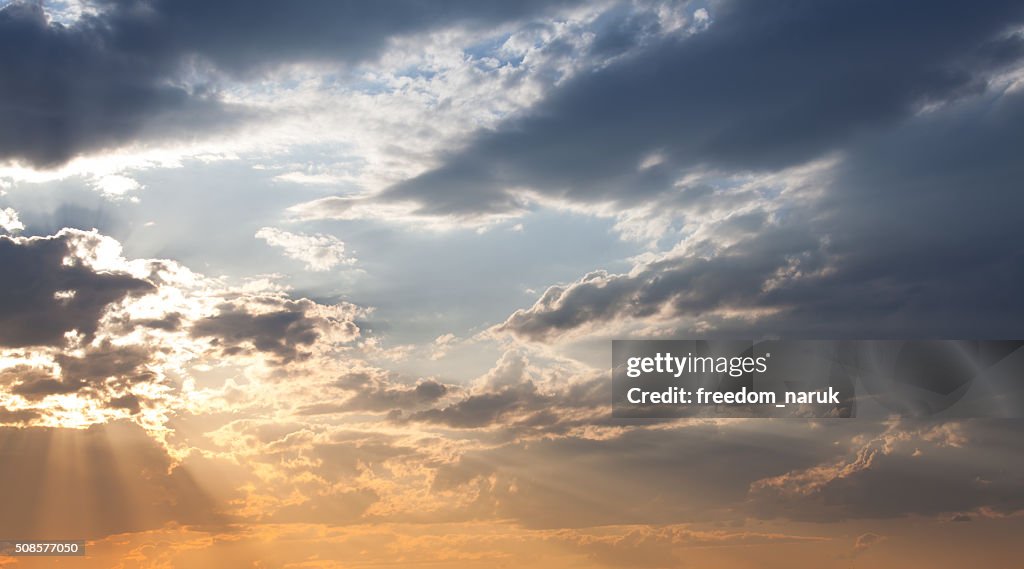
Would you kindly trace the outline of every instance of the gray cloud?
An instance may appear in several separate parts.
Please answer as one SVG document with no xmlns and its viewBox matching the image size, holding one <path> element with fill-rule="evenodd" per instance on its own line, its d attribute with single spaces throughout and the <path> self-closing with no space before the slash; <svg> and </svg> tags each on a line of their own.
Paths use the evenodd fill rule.
<svg viewBox="0 0 1024 569">
<path fill-rule="evenodd" d="M 586 202 L 615 200 L 626 206 L 672 188 L 672 183 L 687 167 L 706 166 L 748 170 L 773 170 L 804 162 L 849 145 L 860 136 L 910 118 L 921 104 L 954 99 L 981 90 L 991 72 L 1020 57 L 1023 45 L 1018 36 L 1000 36 L 1024 17 L 1024 9 L 1015 2 L 995 2 L 979 7 L 956 2 L 863 3 L 798 2 L 779 5 L 738 1 L 716 5 L 715 21 L 706 31 L 687 37 L 669 37 L 594 73 L 582 74 L 522 116 L 478 136 L 462 150 L 444 158 L 443 166 L 388 189 L 383 198 L 418 201 L 421 213 L 470 216 L 519 209 L 521 199 L 509 190 L 527 187 L 544 195 Z M 641 162 L 657 152 L 662 163 L 640 169 Z"/>
<path fill-rule="evenodd" d="M 310 354 L 309 350 L 321 336 L 323 320 L 308 313 L 316 304 L 306 299 L 297 300 L 265 298 L 257 300 L 254 304 L 228 302 L 218 306 L 218 314 L 196 321 L 190 331 L 192 338 L 211 338 L 214 345 L 220 348 L 224 355 L 239 355 L 256 351 L 275 355 L 283 363 L 306 359 Z M 350 339 L 357 337 L 360 331 L 354 322 L 346 321 L 341 323 Z M 260 312 L 252 311 L 259 306 Z"/>
<path fill-rule="evenodd" d="M 850 458 L 834 463 L 824 462 L 811 470 L 790 472 L 771 481 L 752 484 L 748 507 L 760 518 L 782 517 L 804 521 L 836 521 L 858 518 L 889 518 L 917 515 L 948 519 L 951 513 L 987 509 L 999 515 L 1010 514 L 1024 510 L 1024 479 L 1017 473 L 1021 471 L 1019 432 L 1022 424 L 986 420 L 960 424 L 907 423 L 861 445 L 850 445 Z M 949 439 L 948 432 L 953 432 L 957 438 Z"/>
<path fill-rule="evenodd" d="M 478 493 L 474 515 L 514 519 L 528 527 L 539 528 L 594 526 L 608 524 L 655 524 L 734 519 L 752 481 L 801 465 L 809 466 L 837 452 L 823 436 L 806 436 L 806 426 L 791 425 L 780 429 L 747 429 L 698 422 L 673 429 L 628 429 L 616 436 L 598 440 L 572 436 L 513 443 L 491 449 L 464 453 L 457 462 L 439 467 L 434 483 L 434 491 L 471 489 Z"/>
<path fill-rule="evenodd" d="M 5 407 L 0 407 L 0 425 L 18 425 L 27 423 L 39 417 L 41 415 L 37 412 L 32 410 L 10 410 Z"/>
<path fill-rule="evenodd" d="M 384 4 L 319 0 L 294 4 L 263 0 L 230 0 L 213 4 L 199 0 L 130 0 L 108 3 L 116 8 L 106 17 L 113 27 L 114 44 L 129 51 L 173 57 L 193 53 L 208 59 L 219 68 L 241 73 L 259 67 L 294 61 L 357 61 L 373 57 L 392 37 L 461 24 L 492 25 L 571 3 L 563 0 L 555 3 L 533 0 L 515 3 L 460 0 L 437 5 L 407 0 Z"/>
<path fill-rule="evenodd" d="M 1018 3 L 989 3 L 980 11 L 957 2 L 888 4 L 797 2 L 782 7 L 753 2 L 730 2 L 716 6 L 713 25 L 698 34 L 655 41 L 602 69 L 573 78 L 524 115 L 482 133 L 432 171 L 389 188 L 380 199 L 414 201 L 422 214 L 471 216 L 520 210 L 524 198 L 519 188 L 578 204 L 613 202 L 622 208 L 643 207 L 681 220 L 684 235 L 712 212 L 715 237 L 687 236 L 686 251 L 639 265 L 626 275 L 595 271 L 570 284 L 550 287 L 532 307 L 515 312 L 497 329 L 538 342 L 627 318 L 675 317 L 683 334 L 699 327 L 703 334 L 871 337 L 1014 337 L 1021 334 L 1022 300 L 1010 284 L 1024 279 L 1019 225 L 1021 168 L 1015 150 L 1023 145 L 1024 95 L 996 79 L 1000 73 L 1020 63 L 1024 47 L 1018 28 L 1024 14 Z M 825 157 L 835 158 L 834 166 L 815 180 L 819 195 L 780 196 L 770 181 L 756 188 L 714 187 L 715 172 L 769 177 Z M 675 187 L 682 175 L 702 171 L 704 182 Z"/>
<path fill-rule="evenodd" d="M 639 270 L 626 274 L 591 273 L 568 285 L 550 287 L 531 308 L 517 311 L 495 329 L 534 341 L 543 341 L 588 325 L 599 324 L 623 318 L 643 318 L 667 315 L 684 316 L 701 316 L 719 309 L 755 309 L 782 305 L 776 300 L 777 292 L 765 289 L 765 283 L 781 270 L 787 269 L 813 274 L 826 266 L 829 252 L 808 228 L 765 223 L 753 235 L 708 257 L 673 257 L 646 264 Z"/>
<path fill-rule="evenodd" d="M 73 393 L 81 387 L 81 384 L 67 383 L 49 377 L 33 378 L 21 378 L 21 381 L 11 389 L 11 393 L 22 396 L 31 401 L 38 400 L 50 395 L 57 394 Z M 36 370 L 30 370 L 28 373 L 33 375 L 41 373 Z"/>
<path fill-rule="evenodd" d="M 0 266 L 5 267 L 0 277 L 0 288 L 4 293 L 0 298 L 0 346 L 13 347 L 64 345 L 64 333 L 76 330 L 90 340 L 97 329 L 100 318 L 107 306 L 130 296 L 142 295 L 156 290 L 152 284 L 125 273 L 95 270 L 78 258 L 72 248 L 89 244 L 82 238 L 88 234 L 66 229 L 51 237 L 13 238 L 0 235 Z"/>
<path fill-rule="evenodd" d="M 827 186 L 821 199 L 775 200 L 772 212 L 740 233 L 730 229 L 730 246 L 707 244 L 708 256 L 672 256 L 639 266 L 630 274 L 593 273 L 569 284 L 549 288 L 532 307 L 515 312 L 497 329 L 537 341 L 625 317 L 644 318 L 656 315 L 702 320 L 711 334 L 858 337 L 943 337 L 1012 338 L 1020 335 L 1024 302 L 1010 284 L 1024 278 L 1019 223 L 1016 214 L 1024 205 L 1018 185 L 1024 171 L 1014 153 L 1023 144 L 1024 94 L 1017 92 L 974 97 L 922 115 L 848 146 L 843 160 L 820 183 Z M 756 318 L 730 318 L 716 314 L 716 310 L 762 311 Z M 681 325 L 680 334 L 693 329 L 692 323 Z M 702 244 L 693 241 L 691 249 L 701 250 Z"/>
<path fill-rule="evenodd" d="M 432 379 L 423 380 L 413 385 L 405 385 L 393 383 L 382 370 L 350 372 L 335 382 L 335 386 L 350 394 L 349 398 L 339 404 L 334 402 L 313 404 L 299 409 L 301 415 L 311 415 L 363 411 L 373 412 L 415 410 L 435 403 L 449 392 L 450 387 Z"/>
<path fill-rule="evenodd" d="M 0 392 L 12 400 L 3 416 L 4 423 L 20 423 L 50 413 L 59 414 L 62 403 L 49 396 L 73 394 L 76 400 L 107 410 L 123 410 L 133 414 L 149 408 L 165 408 L 171 400 L 182 365 L 204 357 L 261 356 L 269 363 L 283 365 L 306 360 L 319 349 L 327 350 L 357 338 L 360 330 L 353 320 L 360 309 L 345 303 L 327 307 L 308 299 L 292 300 L 275 289 L 234 289 L 191 272 L 172 261 L 123 259 L 117 241 L 94 232 L 66 229 L 47 237 L 0 237 L 0 262 L 5 270 L 0 276 L 0 344 L 9 360 L 0 372 Z M 419 393 L 429 397 L 433 386 L 425 383 Z M 145 386 L 161 386 L 146 392 Z"/>
<path fill-rule="evenodd" d="M 255 349 L 276 354 L 284 361 L 295 360 L 301 356 L 300 348 L 310 346 L 315 342 L 319 335 L 313 322 L 305 318 L 302 310 L 288 309 L 293 307 L 263 314 L 254 314 L 230 304 L 221 305 L 219 315 L 201 319 L 192 327 L 191 334 L 197 338 L 212 337 L 217 345 L 222 345 L 225 355 L 234 355 L 246 352 L 244 345 L 251 344 Z"/>
<path fill-rule="evenodd" d="M 512 427 L 508 421 L 502 421 L 514 413 L 540 409 L 545 399 L 531 382 L 521 386 L 507 387 L 499 391 L 473 395 L 446 407 L 421 411 L 412 415 L 410 420 L 441 424 L 456 428 L 470 428 L 489 427 L 499 423 Z"/>
<path fill-rule="evenodd" d="M 463 454 L 457 461 L 439 466 L 433 485 L 434 492 L 473 492 L 477 499 L 463 515 L 513 519 L 528 527 L 573 527 L 609 524 L 662 524 L 736 521 L 743 518 L 831 523 L 854 519 L 889 519 L 921 515 L 946 522 L 954 512 L 985 511 L 991 516 L 1014 515 L 1024 510 L 1016 458 L 1021 448 L 1018 427 L 994 421 L 979 421 L 966 424 L 923 423 L 886 426 L 871 422 L 848 420 L 831 422 L 774 424 L 686 422 L 662 429 L 626 428 L 612 436 L 594 439 L 570 435 L 515 442 Z"/>
<path fill-rule="evenodd" d="M 550 372 L 544 377 L 541 369 L 531 366 L 523 354 L 513 351 L 505 353 L 493 368 L 474 382 L 474 386 L 453 401 L 449 400 L 439 406 L 406 414 L 394 413 L 391 417 L 400 422 L 415 422 L 439 425 L 456 429 L 486 429 L 501 426 L 501 430 L 490 435 L 496 440 L 512 440 L 521 436 L 567 433 L 573 426 L 606 424 L 605 407 L 610 397 L 608 377 L 599 373 L 576 377 L 557 372 Z"/>
<path fill-rule="evenodd" d="M 200 131 L 236 124 L 250 113 L 221 100 L 213 76 L 197 82 L 184 79 L 194 59 L 210 64 L 218 72 L 244 76 L 277 64 L 299 61 L 354 62 L 372 57 L 393 37 L 439 27 L 471 23 L 491 25 L 550 8 L 547 2 L 448 2 L 436 5 L 413 1 L 378 3 L 315 1 L 296 4 L 262 0 L 217 2 L 162 0 L 101 0 L 92 5 L 99 10 L 67 25 L 49 21 L 40 3 L 19 1 L 0 8 L 0 73 L 6 78 L 0 88 L 0 157 L 51 167 L 80 154 L 152 138 L 190 138 Z"/>
<path fill-rule="evenodd" d="M 13 159 L 41 166 L 54 166 L 80 153 L 116 146 L 157 130 L 164 136 L 184 136 L 205 125 L 224 123 L 232 112 L 214 97 L 168 81 L 177 62 L 120 49 L 112 39 L 109 23 L 88 15 L 71 27 L 49 23 L 40 4 L 16 2 L 0 9 L 0 71 L 5 78 L 0 91 L 0 159 Z"/>
</svg>

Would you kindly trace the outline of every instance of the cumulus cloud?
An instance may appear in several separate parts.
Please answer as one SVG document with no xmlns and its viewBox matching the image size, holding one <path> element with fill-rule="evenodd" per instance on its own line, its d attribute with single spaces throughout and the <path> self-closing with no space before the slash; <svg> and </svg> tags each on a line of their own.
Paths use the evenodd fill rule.
<svg viewBox="0 0 1024 569">
<path fill-rule="evenodd" d="M 593 272 L 570 284 L 549 287 L 530 309 L 516 311 L 494 330 L 534 341 L 550 340 L 571 333 L 595 332 L 595 328 L 608 323 L 622 324 L 621 319 L 660 321 L 669 321 L 695 329 L 705 327 L 719 319 L 752 320 L 787 307 L 787 303 L 776 300 L 779 288 L 768 286 L 772 279 L 788 275 L 787 286 L 798 280 L 821 281 L 828 273 L 830 255 L 829 246 L 803 228 L 782 226 L 763 215 L 742 220 L 751 235 L 736 244 L 720 248 L 711 256 L 668 255 L 663 258 L 639 264 L 628 274 L 610 274 L 604 271 Z"/>
<path fill-rule="evenodd" d="M 304 319 L 304 313 L 300 310 L 284 310 L 271 312 L 264 314 L 253 314 L 243 309 L 239 310 L 233 304 L 225 304 L 220 307 L 217 315 L 208 317 L 196 322 L 192 330 L 193 336 L 200 338 L 213 337 L 215 344 L 227 343 L 223 352 L 226 356 L 239 353 L 243 344 L 251 344 L 254 348 L 275 353 L 286 361 L 294 360 L 299 354 L 300 346 L 309 346 L 316 340 L 317 334 L 313 325 Z"/>
<path fill-rule="evenodd" d="M 26 227 L 21 222 L 17 213 L 13 208 L 0 209 L 0 230 L 12 234 L 13 234 L 22 230 Z"/>
<path fill-rule="evenodd" d="M 265 227 L 256 232 L 255 237 L 266 241 L 268 245 L 284 249 L 285 255 L 291 258 L 305 263 L 307 269 L 313 271 L 328 271 L 341 264 L 354 264 L 356 260 L 345 255 L 345 243 L 333 236 L 322 234 L 309 235 L 289 232 L 274 228 Z"/>
<path fill-rule="evenodd" d="M 192 272 L 174 261 L 123 258 L 119 242 L 95 232 L 66 229 L 47 237 L 0 237 L 0 258 L 6 269 L 0 279 L 5 294 L 0 302 L 0 404 L 5 410 L 5 423 L 36 419 L 43 423 L 82 426 L 132 415 L 150 428 L 163 422 L 172 411 L 188 403 L 190 366 L 209 360 L 285 367 L 328 354 L 361 335 L 355 321 L 361 310 L 351 304 L 323 305 L 304 298 L 292 299 L 279 286 L 254 284 L 237 287 Z"/>
<path fill-rule="evenodd" d="M 0 280 L 0 286 L 4 291 L 0 306 L 0 346 L 17 347 L 44 345 L 63 345 L 65 333 L 76 331 L 91 341 L 99 325 L 100 318 L 108 305 L 128 298 L 146 294 L 155 290 L 152 284 L 125 271 L 99 271 L 84 258 L 102 245 L 96 234 L 72 230 L 64 230 L 51 237 L 0 237 L 0 262 L 5 268 Z"/>
</svg>

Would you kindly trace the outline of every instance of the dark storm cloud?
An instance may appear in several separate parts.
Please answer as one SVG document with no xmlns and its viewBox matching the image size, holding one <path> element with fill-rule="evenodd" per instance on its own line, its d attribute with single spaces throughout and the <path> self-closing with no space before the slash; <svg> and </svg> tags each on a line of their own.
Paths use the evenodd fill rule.
<svg viewBox="0 0 1024 569">
<path fill-rule="evenodd" d="M 195 132 L 236 123 L 247 113 L 224 103 L 210 84 L 186 85 L 181 76 L 190 59 L 196 57 L 229 74 L 250 73 L 267 66 L 294 61 L 356 61 L 373 56 L 393 37 L 437 27 L 464 24 L 493 24 L 547 8 L 546 2 L 487 2 L 463 1 L 435 4 L 411 1 L 381 3 L 320 1 L 293 3 L 275 1 L 128 0 L 97 2 L 98 15 L 85 15 L 71 25 L 49 22 L 39 2 L 14 2 L 0 9 L 0 132 L 0 160 L 11 159 L 52 167 L 82 153 L 123 145 L 140 139 L 193 137 Z"/>
<path fill-rule="evenodd" d="M 123 409 L 128 411 L 133 414 L 136 414 L 140 412 L 142 407 L 142 399 L 132 394 L 128 394 L 122 396 L 113 398 L 107 402 L 107 407 L 114 409 Z"/>
<path fill-rule="evenodd" d="M 1022 54 L 1020 37 L 1003 34 L 1024 16 L 1024 6 L 1016 2 L 993 2 L 977 5 L 960 2 L 799 2 L 773 3 L 736 1 L 717 6 L 708 30 L 685 38 L 670 37 L 598 71 L 580 75 L 533 108 L 530 113 L 477 136 L 463 150 L 447 157 L 439 168 L 388 189 L 384 198 L 419 202 L 421 213 L 465 216 L 514 210 L 520 205 L 508 188 L 529 188 L 540 193 L 585 202 L 612 199 L 628 204 L 642 202 L 648 194 L 669 190 L 682 169 L 699 165 L 745 170 L 772 170 L 800 163 L 844 147 L 861 134 L 895 124 L 911 116 L 920 104 L 956 98 L 982 89 L 989 74 Z M 660 153 L 665 161 L 649 168 L 637 168 L 652 153 Z"/>
<path fill-rule="evenodd" d="M 26 365 L 17 365 L 0 371 L 0 386 L 9 386 L 12 393 L 22 396 L 29 400 L 42 398 L 53 393 L 65 393 L 72 392 L 78 389 L 78 385 L 66 385 L 54 378 L 51 370 L 37 368 Z"/>
<path fill-rule="evenodd" d="M 347 373 L 332 385 L 347 393 L 339 402 L 326 393 L 324 402 L 303 406 L 296 411 L 300 415 L 316 415 L 359 412 L 387 412 L 387 419 L 398 424 L 418 423 L 462 430 L 478 430 L 474 436 L 499 443 L 521 437 L 563 434 L 576 426 L 608 424 L 606 406 L 610 396 L 608 377 L 600 373 L 576 377 L 553 375 L 544 378 L 539 374 L 542 370 L 530 366 L 525 356 L 515 351 L 509 351 L 502 356 L 494 368 L 476 380 L 471 388 L 444 384 L 432 379 L 422 379 L 414 384 L 399 381 L 398 376 L 379 369 L 372 369 Z"/>
<path fill-rule="evenodd" d="M 716 6 L 711 27 L 690 37 L 664 39 L 604 68 L 569 81 L 525 115 L 480 135 L 434 170 L 390 188 L 383 198 L 418 202 L 422 214 L 468 216 L 518 210 L 521 188 L 578 203 L 612 201 L 623 207 L 651 206 L 692 226 L 707 212 L 727 213 L 741 202 L 749 208 L 714 223 L 726 240 L 689 238 L 686 255 L 668 256 L 618 276 L 596 272 L 567 285 L 551 287 L 533 307 L 513 313 L 498 329 L 536 342 L 623 318 L 686 317 L 711 333 L 893 337 L 1014 337 L 1020 335 L 1024 300 L 1013 291 L 1024 278 L 1018 212 L 1024 204 L 1020 190 L 1024 95 L 992 82 L 997 73 L 1022 60 L 1024 40 L 1017 29 L 1024 18 L 1024 6 L 1010 2 L 987 3 L 983 8 L 952 2 L 871 3 L 793 2 L 778 4 L 739 1 Z M 770 174 L 835 155 L 839 164 L 816 180 L 826 195 L 820 199 L 780 198 L 769 183 L 759 190 L 674 185 L 684 173 L 698 171 Z"/>
<path fill-rule="evenodd" d="M 63 345 L 65 332 L 76 330 L 90 340 L 97 329 L 99 320 L 107 306 L 130 296 L 145 294 L 155 290 L 151 284 L 124 273 L 95 270 L 75 257 L 72 245 L 80 241 L 83 233 L 68 230 L 46 238 L 11 238 L 0 235 L 0 291 L 0 347 L 50 346 Z"/>
</svg>

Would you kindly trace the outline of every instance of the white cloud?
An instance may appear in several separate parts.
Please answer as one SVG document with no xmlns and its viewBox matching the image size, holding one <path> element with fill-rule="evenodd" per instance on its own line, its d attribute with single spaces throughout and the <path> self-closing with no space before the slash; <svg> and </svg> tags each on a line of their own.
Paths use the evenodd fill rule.
<svg viewBox="0 0 1024 569">
<path fill-rule="evenodd" d="M 21 222 L 16 211 L 10 207 L 5 209 L 0 209 L 0 229 L 8 233 L 14 233 L 22 230 L 26 227 Z"/>
<path fill-rule="evenodd" d="M 100 177 L 93 181 L 91 185 L 107 197 L 123 197 L 130 192 L 138 190 L 143 187 L 138 181 L 130 177 L 118 174 L 113 174 Z"/>
<path fill-rule="evenodd" d="M 65 228 L 52 236 L 6 238 L 6 258 L 30 258 L 29 273 L 42 276 L 33 283 L 8 283 L 14 298 L 27 298 L 17 288 L 43 291 L 31 297 L 30 327 L 9 317 L 0 333 L 0 409 L 20 413 L 39 426 L 82 427 L 127 418 L 154 432 L 163 432 L 170 413 L 186 408 L 194 410 L 218 403 L 208 401 L 233 374 L 242 374 L 254 389 L 261 376 L 332 359 L 362 335 L 354 320 L 369 311 L 345 302 L 326 306 L 305 298 L 295 298 L 268 276 L 239 284 L 199 274 L 170 259 L 125 258 L 119 241 L 96 232 Z M 51 326 L 25 343 L 26 334 L 44 323 Z M 119 400 L 137 401 L 135 408 L 110 404 Z"/>
<path fill-rule="evenodd" d="M 299 233 L 292 233 L 274 228 L 265 227 L 256 232 L 255 237 L 266 241 L 270 246 L 283 248 L 287 257 L 306 263 L 307 270 L 316 271 L 327 271 L 341 264 L 352 265 L 357 259 L 345 256 L 345 243 L 333 236 L 321 234 L 308 235 Z"/>
</svg>

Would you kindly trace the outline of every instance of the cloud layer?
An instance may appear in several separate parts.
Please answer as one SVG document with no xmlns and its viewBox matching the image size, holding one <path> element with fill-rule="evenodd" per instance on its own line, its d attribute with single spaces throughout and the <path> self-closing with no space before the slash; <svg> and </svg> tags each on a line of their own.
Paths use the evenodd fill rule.
<svg viewBox="0 0 1024 569">
<path fill-rule="evenodd" d="M 435 8 L 412 1 L 386 7 L 324 1 L 291 6 L 269 1 L 217 3 L 133 0 L 119 2 L 101 1 L 90 3 L 77 20 L 66 24 L 51 21 L 40 3 L 15 1 L 0 9 L 0 70 L 8 79 L 0 89 L 0 126 L 6 134 L 0 138 L 0 159 L 21 161 L 40 167 L 53 167 L 79 155 L 150 139 L 190 139 L 195 133 L 233 126 L 250 113 L 226 101 L 217 88 L 218 77 L 254 74 L 285 63 L 308 62 L 350 63 L 374 57 L 393 37 L 468 23 L 494 25 L 553 7 L 547 3 L 457 2 Z"/>
<path fill-rule="evenodd" d="M 0 501 L 0 534 L 31 537 L 86 537 L 96 566 L 336 566 L 339 560 L 393 566 L 668 567 L 1011 566 L 1024 525 L 1021 424 L 1010 421 L 625 420 L 611 417 L 607 339 L 624 337 L 1009 338 L 1024 335 L 1021 160 L 1024 143 L 1024 8 L 1012 2 L 667 2 L 332 2 L 107 0 L 46 5 L 14 1 L 0 11 L 0 159 L 0 218 Z M 195 146 L 176 152 L 160 146 L 173 141 Z"/>
</svg>

